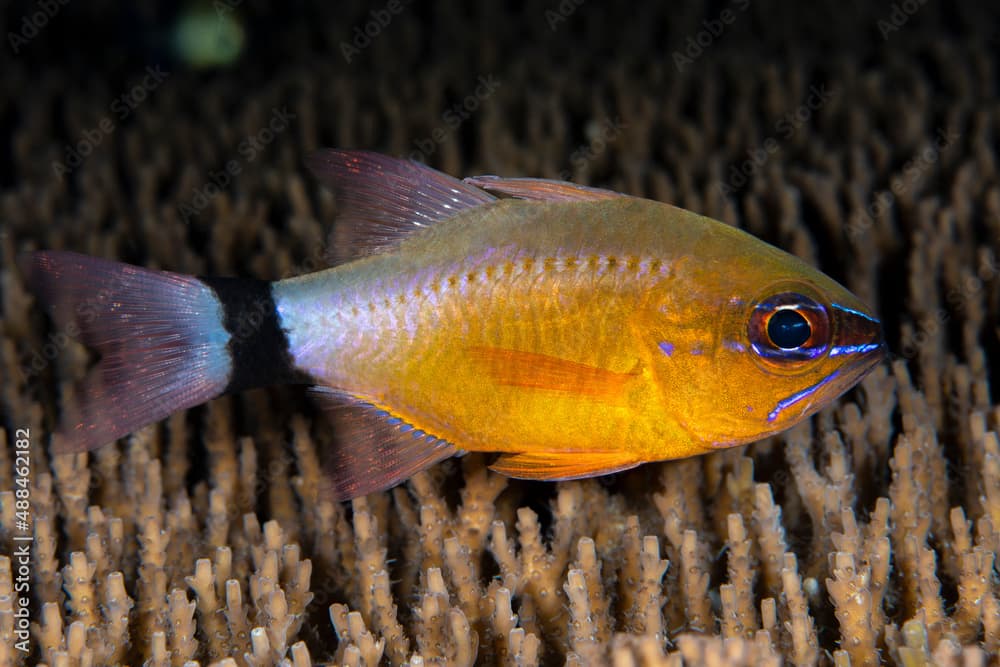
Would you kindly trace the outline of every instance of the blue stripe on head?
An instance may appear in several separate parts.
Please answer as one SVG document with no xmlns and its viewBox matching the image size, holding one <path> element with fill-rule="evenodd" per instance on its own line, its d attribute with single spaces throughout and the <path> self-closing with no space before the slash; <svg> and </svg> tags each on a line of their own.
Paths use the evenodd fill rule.
<svg viewBox="0 0 1000 667">
<path fill-rule="evenodd" d="M 831 303 L 831 306 L 841 311 L 861 318 L 876 324 L 881 324 L 879 320 L 865 313 L 837 303 Z"/>
<path fill-rule="evenodd" d="M 831 349 L 829 355 L 830 357 L 854 354 L 863 354 L 877 350 L 881 347 L 881 343 L 868 343 L 864 344 L 836 346 Z"/>
<path fill-rule="evenodd" d="M 670 357 L 674 350 L 674 344 L 664 341 L 659 341 L 658 345 L 660 349 L 666 356 Z"/>
<path fill-rule="evenodd" d="M 777 402 L 776 407 L 767 415 L 767 421 L 771 422 L 775 421 L 783 410 L 813 395 L 815 392 L 838 376 L 840 370 L 836 370 L 831 373 L 818 382 Z"/>
</svg>

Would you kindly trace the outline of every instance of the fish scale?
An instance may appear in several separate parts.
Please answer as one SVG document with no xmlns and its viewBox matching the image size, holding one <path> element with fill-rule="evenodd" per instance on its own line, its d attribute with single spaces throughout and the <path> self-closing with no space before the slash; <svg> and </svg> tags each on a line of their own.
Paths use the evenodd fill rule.
<svg viewBox="0 0 1000 667">
<path fill-rule="evenodd" d="M 326 353 L 328 359 L 357 359 L 358 355 L 377 350 L 387 355 L 393 350 L 402 351 L 441 328 L 478 323 L 493 334 L 482 334 L 481 338 L 492 344 L 509 344 L 529 341 L 503 340 L 498 333 L 505 325 L 501 317 L 473 316 L 478 303 L 487 310 L 494 304 L 509 299 L 523 299 L 534 307 L 525 330 L 541 333 L 545 328 L 530 324 L 544 318 L 547 310 L 559 311 L 562 306 L 556 297 L 557 291 L 587 293 L 594 285 L 578 285 L 582 277 L 617 275 L 621 271 L 608 271 L 608 263 L 601 261 L 596 270 L 572 256 L 572 264 L 557 260 L 555 270 L 546 270 L 544 260 L 534 259 L 531 270 L 525 270 L 523 251 L 517 257 L 501 263 L 465 264 L 447 269 L 426 269 L 415 277 L 401 278 L 389 287 L 378 279 L 372 287 L 357 284 L 358 280 L 343 281 L 352 285 L 347 294 L 331 299 L 344 304 L 336 314 L 336 327 L 347 340 L 360 341 L 360 346 L 333 345 Z M 295 307 L 300 319 L 306 319 L 310 323 L 302 326 L 301 347 L 311 351 L 298 359 L 299 365 L 325 375 L 330 382 L 342 382 L 353 373 L 337 361 L 324 361 L 314 357 L 325 354 L 308 343 L 317 339 L 314 329 L 328 327 L 324 318 L 305 313 L 304 308 Z M 299 281 L 296 287 L 303 301 L 313 300 L 315 291 L 337 292 L 338 277 L 335 269 L 332 275 L 316 274 L 308 281 Z M 400 323 L 422 321 L 426 331 L 418 332 L 411 326 Z M 414 298 L 414 290 L 421 295 L 441 294 L 438 300 Z M 492 267 L 495 278 L 491 283 L 484 279 Z M 292 333 L 298 328 L 289 317 L 287 322 Z M 463 329 L 457 333 L 466 337 L 473 332 Z M 364 356 L 363 363 L 382 360 Z M 466 279 L 469 274 L 477 276 L 471 283 Z M 519 268 L 511 271 L 504 270 L 505 265 Z M 438 290 L 433 289 L 434 283 L 445 286 Z M 299 347 L 293 335 L 292 349 Z"/>
<path fill-rule="evenodd" d="M 297 348 L 322 356 L 323 351 L 308 345 L 319 337 L 315 330 L 316 317 L 306 306 L 294 308 L 297 320 L 284 320 L 298 366 L 310 369 L 323 383 L 340 387 L 399 416 L 419 428 L 476 450 L 514 451 L 536 436 L 550 449 L 579 451 L 600 450 L 616 446 L 615 436 L 639 430 L 667 436 L 669 423 L 648 397 L 649 388 L 636 390 L 638 406 L 625 411 L 625 396 L 598 405 L 593 392 L 581 398 L 558 387 L 549 392 L 531 380 L 533 392 L 525 392 L 483 381 L 484 370 L 468 357 L 460 343 L 500 349 L 531 350 L 621 373 L 635 368 L 641 356 L 628 336 L 622 335 L 628 303 L 639 304 L 649 286 L 668 277 L 670 261 L 650 259 L 646 266 L 657 271 L 643 276 L 629 272 L 626 257 L 637 254 L 612 237 L 612 248 L 595 248 L 583 240 L 599 236 L 605 215 L 579 216 L 579 207 L 571 204 L 551 205 L 545 218 L 525 202 L 508 202 L 503 206 L 535 213 L 526 242 L 486 253 L 491 260 L 459 259 L 468 247 L 488 247 L 494 238 L 464 239 L 460 247 L 434 247 L 430 267 L 413 268 L 413 258 L 426 248 L 401 248 L 399 253 L 374 257 L 293 282 L 298 295 L 281 296 L 305 303 L 315 300 L 312 293 L 329 291 L 338 280 L 371 297 L 375 311 L 350 325 L 371 334 L 349 337 L 362 343 L 361 349 L 328 348 L 326 361 L 298 355 Z M 378 308 L 386 301 L 393 312 L 403 285 L 432 283 L 435 275 L 442 286 L 442 302 L 426 315 L 414 317 L 425 325 L 410 344 L 399 328 L 395 314 Z M 562 217 L 576 218 L 578 249 L 573 252 L 531 239 L 530 234 L 543 230 L 550 219 L 557 225 Z M 464 219 L 450 222 L 439 236 L 452 237 L 459 230 L 475 234 L 482 221 Z M 467 281 L 468 274 L 484 274 L 493 261 L 499 276 L 488 291 L 483 280 Z M 449 415 L 450 423 L 421 421 L 417 415 Z M 558 416 L 559 426 L 547 429 L 536 424 L 546 417 Z M 382 278 L 386 274 L 399 277 L 389 288 Z M 473 424 L 460 430 L 453 427 L 455 421 Z M 496 217 L 489 210 L 475 213 L 489 219 Z M 565 270 L 547 270 L 546 265 L 570 267 Z M 400 275 L 408 269 L 421 278 Z M 609 342 L 594 346 L 594 336 Z M 477 332 L 493 329 L 492 338 Z M 561 256 L 564 262 L 546 262 Z M 560 305 L 557 294 L 568 302 Z M 337 369 L 324 375 L 321 369 Z"/>
</svg>

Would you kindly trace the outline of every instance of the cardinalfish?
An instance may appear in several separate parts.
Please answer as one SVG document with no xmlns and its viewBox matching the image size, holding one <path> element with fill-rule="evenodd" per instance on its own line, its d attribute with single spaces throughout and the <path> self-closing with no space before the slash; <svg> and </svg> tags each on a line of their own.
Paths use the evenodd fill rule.
<svg viewBox="0 0 1000 667">
<path fill-rule="evenodd" d="M 102 355 L 64 412 L 53 447 L 70 453 L 101 446 L 169 415 L 224 394 L 274 384 L 312 384 L 332 416 L 337 444 L 323 454 L 327 497 L 345 499 L 387 488 L 448 457 L 470 451 L 498 453 L 491 469 L 516 478 L 562 480 L 607 474 L 648 462 L 685 457 L 742 445 L 779 432 L 808 417 L 857 383 L 885 354 L 879 320 L 848 290 L 802 261 L 729 225 L 656 201 L 559 181 L 483 176 L 459 180 L 417 163 L 366 152 L 325 150 L 312 156 L 308 166 L 334 192 L 345 230 L 328 269 L 279 281 L 191 276 L 142 268 L 66 252 L 40 251 L 23 258 L 22 271 L 57 323 L 73 323 L 83 342 Z"/>
</svg>

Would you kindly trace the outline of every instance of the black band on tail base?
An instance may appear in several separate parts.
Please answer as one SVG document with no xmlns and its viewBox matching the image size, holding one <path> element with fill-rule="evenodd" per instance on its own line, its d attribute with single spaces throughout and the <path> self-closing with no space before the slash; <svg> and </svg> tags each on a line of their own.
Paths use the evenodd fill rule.
<svg viewBox="0 0 1000 667">
<path fill-rule="evenodd" d="M 290 352 L 287 336 L 280 326 L 270 282 L 256 279 L 205 277 L 198 277 L 216 293 L 224 312 L 223 325 L 230 335 L 229 350 L 232 356 L 232 375 L 224 393 L 231 393 L 276 384 L 314 384 L 310 376 L 295 367 Z"/>
</svg>

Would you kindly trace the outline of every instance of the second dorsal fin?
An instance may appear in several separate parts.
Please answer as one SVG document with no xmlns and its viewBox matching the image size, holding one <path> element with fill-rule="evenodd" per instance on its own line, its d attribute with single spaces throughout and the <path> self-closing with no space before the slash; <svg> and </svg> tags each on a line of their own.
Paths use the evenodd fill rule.
<svg viewBox="0 0 1000 667">
<path fill-rule="evenodd" d="M 528 200 L 575 202 L 614 199 L 628 196 L 620 192 L 576 184 L 571 182 L 534 178 L 507 178 L 491 175 L 483 175 L 464 178 L 462 182 L 490 192 L 494 192 L 509 197 Z"/>
<path fill-rule="evenodd" d="M 311 154 L 306 163 L 318 179 L 334 192 L 339 213 L 337 223 L 329 238 L 328 258 L 335 264 L 359 257 L 376 253 L 393 246 L 406 236 L 469 209 L 493 202 L 496 198 L 483 190 L 419 163 L 366 151 L 324 149 Z"/>
</svg>

